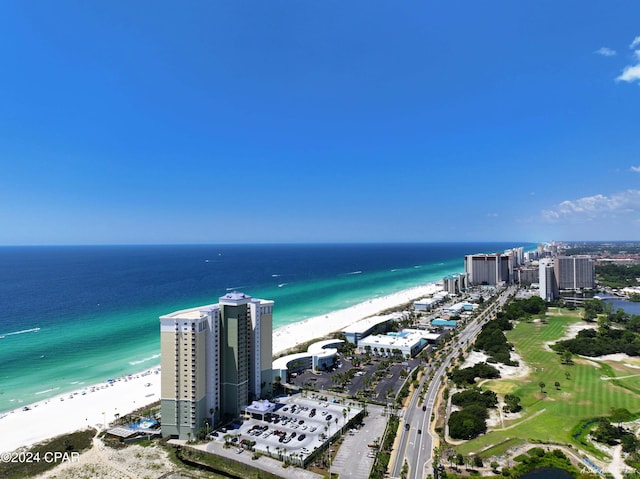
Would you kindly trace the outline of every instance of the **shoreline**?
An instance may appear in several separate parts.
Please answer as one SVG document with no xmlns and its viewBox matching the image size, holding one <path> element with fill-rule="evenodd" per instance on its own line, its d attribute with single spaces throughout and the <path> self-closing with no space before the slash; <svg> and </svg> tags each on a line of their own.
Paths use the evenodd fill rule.
<svg viewBox="0 0 640 479">
<path fill-rule="evenodd" d="M 350 325 L 368 317 L 376 315 L 387 309 L 397 307 L 414 300 L 420 299 L 441 289 L 435 281 L 394 293 L 374 298 L 352 306 L 325 314 L 313 317 L 275 329 L 273 333 L 272 353 L 274 357 L 308 341 L 339 331 Z"/>
<path fill-rule="evenodd" d="M 98 429 L 102 429 L 115 419 L 116 414 L 125 415 L 139 408 L 160 400 L 160 365 L 141 372 L 117 378 L 70 392 L 65 393 L 0 414 L 0 430 L 11 432 L 0 435 L 0 453 L 13 451 L 22 447 L 29 447 L 35 444 L 54 437 L 90 427 Z"/>
<path fill-rule="evenodd" d="M 34 402 L 0 414 L 0 429 L 12 433 L 0 435 L 0 453 L 13 451 L 22 447 L 28 447 L 53 437 L 89 427 L 101 429 L 114 420 L 116 414 L 125 415 L 139 408 L 160 400 L 160 365 L 146 370 L 92 385 L 74 391 L 62 393 L 51 398 Z M 387 295 L 370 299 L 358 304 L 277 328 L 273 332 L 273 357 L 299 345 L 341 330 L 362 319 L 426 296 L 441 289 L 435 281 Z M 23 410 L 25 406 L 30 410 Z"/>
</svg>

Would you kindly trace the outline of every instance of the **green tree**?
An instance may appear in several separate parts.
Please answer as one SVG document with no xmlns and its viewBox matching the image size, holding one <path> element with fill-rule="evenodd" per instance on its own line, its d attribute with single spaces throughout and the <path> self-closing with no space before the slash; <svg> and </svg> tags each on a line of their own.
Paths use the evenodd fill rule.
<svg viewBox="0 0 640 479">
<path fill-rule="evenodd" d="M 632 434 L 624 434 L 620 439 L 623 451 L 626 453 L 635 453 L 637 450 L 640 444 L 637 438 Z"/>
<path fill-rule="evenodd" d="M 598 424 L 592 435 L 596 441 L 610 445 L 615 445 L 620 436 L 619 429 L 613 426 L 609 421 L 605 419 L 601 419 Z"/>
<path fill-rule="evenodd" d="M 508 394 L 504 396 L 505 406 L 502 408 L 507 412 L 515 413 L 519 411 L 523 408 L 520 403 L 521 399 L 515 395 Z"/>
<path fill-rule="evenodd" d="M 619 428 L 621 427 L 621 423 L 630 421 L 633 419 L 633 415 L 625 408 L 611 408 L 611 420 L 616 423 L 617 423 Z"/>
<path fill-rule="evenodd" d="M 543 382 L 539 382 L 539 386 L 542 394 L 543 392 L 544 394 L 544 389 L 546 386 L 547 385 Z"/>
<path fill-rule="evenodd" d="M 276 375 L 274 379 L 274 387 L 275 385 L 274 391 L 277 395 L 278 394 L 280 393 L 282 389 L 282 385 L 281 380 L 282 382 L 282 377 L 278 375 Z"/>
</svg>

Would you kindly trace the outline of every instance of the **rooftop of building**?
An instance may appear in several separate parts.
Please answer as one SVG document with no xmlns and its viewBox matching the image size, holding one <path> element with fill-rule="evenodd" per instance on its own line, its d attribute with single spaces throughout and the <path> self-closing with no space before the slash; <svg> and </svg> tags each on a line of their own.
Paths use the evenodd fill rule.
<svg viewBox="0 0 640 479">
<path fill-rule="evenodd" d="M 375 326 L 397 318 L 401 315 L 398 313 L 391 313 L 391 314 L 380 316 L 375 316 L 363 319 L 341 330 L 345 333 L 359 333 L 364 332 Z"/>
<path fill-rule="evenodd" d="M 230 292 L 219 298 L 220 304 L 226 304 L 237 305 L 246 304 L 252 301 L 251 296 L 245 294 L 237 291 L 232 291 L 234 292 Z"/>
<path fill-rule="evenodd" d="M 438 300 L 433 298 L 422 298 L 417 300 L 416 301 L 415 299 L 414 304 L 433 304 L 437 302 L 438 302 Z"/>
<path fill-rule="evenodd" d="M 457 321 L 453 320 L 447 320 L 439 318 L 431 321 L 431 324 L 435 326 L 453 326 L 453 327 L 457 326 Z"/>
<path fill-rule="evenodd" d="M 202 314 L 218 308 L 218 304 L 212 304 L 210 305 L 202 306 L 181 310 L 177 311 L 161 316 L 161 319 L 172 319 L 195 320 L 199 319 L 204 315 Z"/>
<path fill-rule="evenodd" d="M 275 370 L 285 370 L 290 362 L 299 359 L 306 358 L 319 357 L 324 358 L 334 356 L 338 350 L 334 347 L 327 347 L 344 343 L 344 340 L 334 339 L 325 340 L 314 343 L 309 346 L 307 352 L 297 353 L 278 358 L 273 362 L 272 367 Z"/>
<path fill-rule="evenodd" d="M 418 342 L 422 339 L 427 339 L 432 334 L 423 330 L 405 329 L 400 332 L 394 333 L 388 333 L 384 335 L 371 335 L 365 338 L 360 341 L 360 348 L 364 344 L 384 346 L 385 347 L 396 347 L 394 348 L 410 347 Z"/>
<path fill-rule="evenodd" d="M 273 300 L 268 300 L 253 298 L 246 294 L 234 291 L 226 294 L 220 298 L 220 303 L 199 306 L 172 312 L 162 316 L 160 318 L 169 319 L 197 320 L 213 310 L 220 309 L 220 304 L 230 304 L 244 304 L 248 302 L 258 302 L 263 305 L 275 304 Z"/>
</svg>

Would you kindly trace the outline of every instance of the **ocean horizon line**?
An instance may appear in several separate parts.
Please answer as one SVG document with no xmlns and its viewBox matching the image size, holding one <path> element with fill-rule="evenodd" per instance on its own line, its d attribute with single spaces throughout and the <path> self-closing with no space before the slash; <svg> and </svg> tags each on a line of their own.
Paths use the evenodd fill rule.
<svg viewBox="0 0 640 479">
<path fill-rule="evenodd" d="M 463 270 L 463 255 L 476 253 L 483 249 L 497 251 L 516 246 L 531 248 L 533 243 L 450 243 L 251 244 L 199 245 L 99 245 L 1 248 L 0 297 L 6 298 L 0 311 L 0 334 L 5 334 L 0 352 L 0 410 L 13 409 L 17 402 L 32 402 L 34 393 L 56 388 L 67 389 L 70 381 L 95 382 L 101 378 L 143 371 L 159 352 L 159 317 L 170 312 L 215 303 L 231 286 L 255 297 L 274 299 L 277 309 L 273 322 L 274 329 L 352 306 L 361 302 L 441 280 L 444 276 Z M 5 335 L 39 327 L 37 332 Z"/>
<path fill-rule="evenodd" d="M 400 240 L 386 241 L 344 241 L 337 240 L 333 241 L 295 241 L 291 242 L 283 241 L 243 242 L 187 242 L 165 243 L 43 243 L 21 244 L 0 244 L 0 248 L 61 247 L 130 247 L 161 246 L 241 246 L 245 245 L 250 246 L 320 246 L 324 245 L 331 246 L 366 245 L 447 245 L 451 244 L 455 245 L 474 244 L 535 244 L 546 241 L 533 241 L 529 240 L 525 241 L 509 240 L 467 240 L 463 241 L 449 240 L 427 241 Z M 627 242 L 627 240 L 608 240 L 607 242 L 614 243 Z M 597 243 L 602 241 L 580 241 L 583 243 Z"/>
</svg>

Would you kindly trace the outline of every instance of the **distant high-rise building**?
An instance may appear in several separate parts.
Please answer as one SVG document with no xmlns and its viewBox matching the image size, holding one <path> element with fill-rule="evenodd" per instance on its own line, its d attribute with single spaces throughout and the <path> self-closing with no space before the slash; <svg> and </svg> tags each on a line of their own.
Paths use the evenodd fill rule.
<svg viewBox="0 0 640 479">
<path fill-rule="evenodd" d="M 195 436 L 196 431 L 207 424 L 212 427 L 221 421 L 237 417 L 243 407 L 248 405 L 255 399 L 271 395 L 272 338 L 272 317 L 273 301 L 256 299 L 241 293 L 234 292 L 221 297 L 219 303 L 175 312 L 161 317 L 161 365 L 162 369 L 161 392 L 162 435 L 188 439 Z"/>
<path fill-rule="evenodd" d="M 466 289 L 466 274 L 453 274 L 446 276 L 443 280 L 443 289 L 449 293 L 453 295 L 457 294 Z"/>
<path fill-rule="evenodd" d="M 539 267 L 522 267 L 517 270 L 517 283 L 522 286 L 528 286 L 534 283 L 539 283 Z"/>
<path fill-rule="evenodd" d="M 464 259 L 466 276 L 468 285 L 495 285 L 503 282 L 508 283 L 512 283 L 512 276 L 513 260 L 511 255 L 507 254 L 493 253 L 495 254 L 484 254 L 466 255 Z"/>
<path fill-rule="evenodd" d="M 545 258 L 540 260 L 539 265 L 539 294 L 541 298 L 547 301 L 551 301 L 557 298 L 559 293 L 552 259 Z"/>
<path fill-rule="evenodd" d="M 575 256 L 557 256 L 554 261 L 556 279 L 560 290 L 567 289 L 579 290 L 580 289 L 595 289 L 595 262 L 590 256 L 582 255 Z"/>
<path fill-rule="evenodd" d="M 510 270 L 513 271 L 520 266 L 524 264 L 524 247 L 516 247 L 518 248 L 513 248 L 505 251 L 505 255 L 506 254 L 511 256 L 512 269 Z"/>
<path fill-rule="evenodd" d="M 538 259 L 539 255 L 538 251 L 536 250 L 537 251 L 528 252 L 524 253 L 524 256 L 525 262 L 530 262 Z"/>
</svg>

